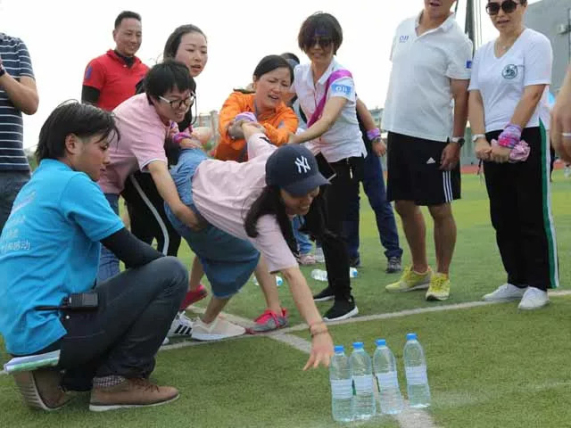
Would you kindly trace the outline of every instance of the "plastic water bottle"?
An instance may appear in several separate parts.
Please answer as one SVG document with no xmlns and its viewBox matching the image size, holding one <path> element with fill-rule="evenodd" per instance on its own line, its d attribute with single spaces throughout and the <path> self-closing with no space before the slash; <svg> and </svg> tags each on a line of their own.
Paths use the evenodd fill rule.
<svg viewBox="0 0 571 428">
<path fill-rule="evenodd" d="M 334 351 L 335 352 L 331 360 L 330 367 L 330 379 L 332 394 L 332 416 L 335 421 L 344 422 L 348 422 L 353 420 L 353 397 L 352 382 L 349 359 L 345 353 L 343 346 L 335 346 Z"/>
<path fill-rule="evenodd" d="M 351 373 L 353 381 L 355 395 L 354 400 L 354 420 L 366 420 L 372 418 L 376 412 L 376 406 L 373 385 L 372 366 L 370 357 L 365 351 L 362 342 L 355 342 L 353 345 L 353 351 L 350 358 Z"/>
<path fill-rule="evenodd" d="M 426 362 L 422 346 L 419 342 L 415 333 L 409 333 L 407 336 L 407 341 L 404 348 L 403 356 L 407 382 L 407 391 L 410 406 L 414 408 L 424 408 L 429 406 L 431 401 L 430 392 L 427 375 L 427 369 Z"/>
<path fill-rule="evenodd" d="M 311 277 L 316 280 L 321 281 L 327 281 L 327 271 L 318 269 L 314 269 L 311 273 Z"/>
<path fill-rule="evenodd" d="M 376 342 L 377 347 L 373 356 L 373 366 L 377 381 L 379 393 L 380 408 L 382 413 L 392 415 L 400 413 L 404 408 L 403 398 L 400 391 L 397 374 L 397 368 L 395 358 L 392 352 L 386 344 L 385 339 L 378 339 Z"/>
<path fill-rule="evenodd" d="M 350 274 L 350 278 L 356 278 L 358 276 L 358 272 L 356 268 L 352 267 L 351 266 L 349 273 Z"/>
</svg>

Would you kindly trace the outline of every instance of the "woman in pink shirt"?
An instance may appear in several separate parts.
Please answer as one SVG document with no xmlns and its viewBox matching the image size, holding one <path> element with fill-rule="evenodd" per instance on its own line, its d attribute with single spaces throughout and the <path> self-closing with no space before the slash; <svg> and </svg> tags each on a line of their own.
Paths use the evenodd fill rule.
<svg viewBox="0 0 571 428">
<path fill-rule="evenodd" d="M 315 158 L 304 146 L 287 145 L 278 148 L 270 143 L 263 133 L 263 128 L 256 123 L 240 121 L 233 126 L 241 129 L 247 142 L 248 162 L 242 163 L 209 159 L 203 151 L 198 149 L 182 150 L 178 164 L 170 171 L 182 201 L 195 212 L 204 225 L 202 231 L 191 230 L 176 218 L 166 205 L 165 209 L 170 220 L 200 259 L 212 287 L 213 296 L 204 314 L 193 323 L 192 338 L 206 340 L 220 336 L 231 336 L 234 331 L 238 334 L 240 328 L 217 316 L 233 295 L 242 287 L 255 268 L 257 250 L 263 255 L 271 272 L 280 272 L 288 283 L 296 306 L 307 323 L 312 337 L 312 351 L 305 368 L 328 364 L 333 351 L 332 339 L 314 303 L 310 290 L 288 243 L 294 241 L 290 217 L 296 215 L 306 215 L 309 230 L 317 236 L 326 234 L 321 215 L 320 187 L 329 183 L 318 170 Z M 251 255 L 246 262 L 237 259 Z"/>
</svg>

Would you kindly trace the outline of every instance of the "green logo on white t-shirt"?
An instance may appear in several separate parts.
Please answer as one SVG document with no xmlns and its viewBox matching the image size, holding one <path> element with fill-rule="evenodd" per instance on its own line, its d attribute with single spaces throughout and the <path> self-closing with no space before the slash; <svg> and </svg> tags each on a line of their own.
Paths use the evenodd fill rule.
<svg viewBox="0 0 571 428">
<path fill-rule="evenodd" d="M 517 66 L 513 64 L 509 64 L 503 69 L 502 74 L 503 77 L 510 80 L 515 78 L 518 74 L 518 70 Z"/>
</svg>

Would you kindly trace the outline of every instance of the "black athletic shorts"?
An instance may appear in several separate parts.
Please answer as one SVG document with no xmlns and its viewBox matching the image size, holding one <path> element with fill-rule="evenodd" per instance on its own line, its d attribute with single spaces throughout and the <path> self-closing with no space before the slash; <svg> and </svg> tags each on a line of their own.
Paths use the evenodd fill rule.
<svg viewBox="0 0 571 428">
<path fill-rule="evenodd" d="M 458 164 L 452 171 L 445 171 L 440 169 L 440 161 L 443 150 L 447 143 L 413 137 L 389 132 L 388 137 L 388 151 L 387 168 L 388 172 L 387 195 L 389 201 L 414 201 L 416 205 L 429 206 L 440 205 L 460 198 L 461 190 L 460 168 Z"/>
</svg>

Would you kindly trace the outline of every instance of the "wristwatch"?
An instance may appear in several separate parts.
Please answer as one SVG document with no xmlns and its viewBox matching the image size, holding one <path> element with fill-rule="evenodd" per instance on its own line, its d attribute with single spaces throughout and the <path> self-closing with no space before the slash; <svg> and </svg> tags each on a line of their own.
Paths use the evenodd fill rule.
<svg viewBox="0 0 571 428">
<path fill-rule="evenodd" d="M 452 137 L 450 140 L 450 142 L 459 144 L 460 148 L 461 147 L 464 145 L 465 141 L 466 140 L 462 137 Z"/>
<path fill-rule="evenodd" d="M 472 136 L 472 142 L 474 143 L 479 139 L 483 138 L 484 139 L 486 138 L 485 134 L 475 134 L 473 135 Z"/>
</svg>

